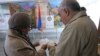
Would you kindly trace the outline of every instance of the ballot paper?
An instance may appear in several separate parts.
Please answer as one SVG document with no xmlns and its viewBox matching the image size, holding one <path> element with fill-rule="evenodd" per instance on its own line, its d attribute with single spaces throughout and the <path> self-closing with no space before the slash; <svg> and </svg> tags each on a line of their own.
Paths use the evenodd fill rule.
<svg viewBox="0 0 100 56">
<path fill-rule="evenodd" d="M 51 40 L 49 40 L 48 45 L 53 46 L 55 46 L 55 42 Z"/>
<path fill-rule="evenodd" d="M 36 47 L 37 52 L 41 47 L 41 46 L 49 43 L 49 39 L 45 38 L 46 39 L 41 39 L 39 42 L 40 46 Z"/>
<path fill-rule="evenodd" d="M 45 38 L 46 39 L 41 39 L 39 43 L 41 44 L 39 45 L 44 45 L 48 43 L 49 41 L 49 39 Z"/>
<path fill-rule="evenodd" d="M 36 50 L 39 51 L 39 50 L 41 47 L 41 46 L 46 44 L 50 46 L 55 46 L 55 42 L 52 40 L 50 40 L 47 38 L 43 39 L 42 38 L 39 42 L 40 46 L 36 47 Z"/>
</svg>

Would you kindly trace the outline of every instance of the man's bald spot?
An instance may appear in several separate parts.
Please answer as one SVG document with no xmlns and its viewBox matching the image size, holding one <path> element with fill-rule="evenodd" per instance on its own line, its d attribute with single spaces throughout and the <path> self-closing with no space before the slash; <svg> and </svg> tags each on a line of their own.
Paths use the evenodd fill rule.
<svg viewBox="0 0 100 56">
<path fill-rule="evenodd" d="M 60 8 L 69 8 L 76 11 L 80 11 L 80 7 L 79 3 L 75 0 L 63 0 L 60 6 Z"/>
</svg>

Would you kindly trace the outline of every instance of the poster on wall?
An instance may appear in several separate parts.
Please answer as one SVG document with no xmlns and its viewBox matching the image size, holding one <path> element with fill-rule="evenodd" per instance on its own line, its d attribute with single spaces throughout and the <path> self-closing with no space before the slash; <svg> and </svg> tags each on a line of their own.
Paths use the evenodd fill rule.
<svg viewBox="0 0 100 56">
<path fill-rule="evenodd" d="M 51 15 L 54 15 L 54 27 L 57 28 L 63 28 L 64 26 L 61 20 L 61 18 L 58 14 L 58 8 L 62 0 L 49 0 L 48 7 L 49 12 L 47 12 Z"/>
<path fill-rule="evenodd" d="M 0 30 L 3 31 L 7 30 L 8 28 L 8 20 L 10 16 L 9 15 L 8 4 L 6 3 L 2 4 L 0 4 Z"/>
<path fill-rule="evenodd" d="M 52 15 L 47 15 L 46 18 L 46 28 L 54 28 L 54 16 Z"/>
</svg>

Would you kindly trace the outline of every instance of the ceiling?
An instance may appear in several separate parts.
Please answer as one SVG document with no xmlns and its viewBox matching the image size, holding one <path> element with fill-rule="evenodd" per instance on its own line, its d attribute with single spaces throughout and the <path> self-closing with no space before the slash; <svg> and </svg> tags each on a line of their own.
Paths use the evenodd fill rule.
<svg viewBox="0 0 100 56">
<path fill-rule="evenodd" d="M 77 0 L 81 6 L 87 6 L 97 2 L 98 1 L 100 0 Z"/>
<path fill-rule="evenodd" d="M 0 2 L 0 3 L 4 3 L 13 2 L 22 2 L 25 1 L 23 2 L 34 1 L 36 0 L 3 0 L 1 1 Z"/>
</svg>

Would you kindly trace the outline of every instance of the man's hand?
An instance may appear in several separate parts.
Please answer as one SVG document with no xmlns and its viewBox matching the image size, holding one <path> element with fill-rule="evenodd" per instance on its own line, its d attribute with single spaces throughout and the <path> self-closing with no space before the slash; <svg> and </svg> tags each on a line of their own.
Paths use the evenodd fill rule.
<svg viewBox="0 0 100 56">
<path fill-rule="evenodd" d="M 45 44 L 41 46 L 41 50 L 42 49 L 46 50 L 47 48 L 47 44 Z"/>
<path fill-rule="evenodd" d="M 48 50 L 57 46 L 57 44 L 55 43 L 48 43 L 47 47 L 48 49 Z"/>
</svg>

